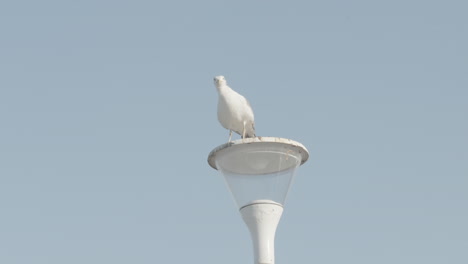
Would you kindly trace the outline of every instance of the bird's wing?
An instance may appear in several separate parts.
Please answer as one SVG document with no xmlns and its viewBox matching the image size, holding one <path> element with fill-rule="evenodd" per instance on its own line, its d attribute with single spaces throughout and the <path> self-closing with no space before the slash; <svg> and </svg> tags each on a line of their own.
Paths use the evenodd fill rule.
<svg viewBox="0 0 468 264">
<path fill-rule="evenodd" d="M 244 97 L 245 100 L 249 108 L 252 109 L 250 102 Z"/>
<path fill-rule="evenodd" d="M 253 115 L 253 109 L 249 101 L 244 97 L 242 98 L 246 101 L 245 102 L 252 113 Z"/>
</svg>

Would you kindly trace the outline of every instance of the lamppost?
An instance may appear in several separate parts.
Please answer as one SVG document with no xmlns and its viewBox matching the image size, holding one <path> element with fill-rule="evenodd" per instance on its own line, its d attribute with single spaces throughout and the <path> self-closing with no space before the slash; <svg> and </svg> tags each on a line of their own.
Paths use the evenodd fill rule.
<svg viewBox="0 0 468 264">
<path fill-rule="evenodd" d="M 254 249 L 254 264 L 274 264 L 274 242 L 276 229 L 282 214 L 285 200 L 296 168 L 306 162 L 309 156 L 307 149 L 301 144 L 293 140 L 273 137 L 257 137 L 232 141 L 217 147 L 208 156 L 208 164 L 222 173 L 238 207 L 241 215 L 250 232 Z"/>
</svg>

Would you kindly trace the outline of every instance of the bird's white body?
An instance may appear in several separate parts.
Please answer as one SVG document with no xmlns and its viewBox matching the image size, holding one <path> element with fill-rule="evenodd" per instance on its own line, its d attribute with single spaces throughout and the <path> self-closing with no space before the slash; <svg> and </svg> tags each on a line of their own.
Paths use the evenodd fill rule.
<svg viewBox="0 0 468 264">
<path fill-rule="evenodd" d="M 218 91 L 219 96 L 218 101 L 218 112 L 217 110 L 218 119 L 222 126 L 227 129 L 235 132 L 242 136 L 242 138 L 246 138 L 255 137 L 254 118 L 253 111 L 247 99 L 229 87 L 226 82 L 223 76 L 217 76 L 215 79 L 215 85 Z"/>
</svg>

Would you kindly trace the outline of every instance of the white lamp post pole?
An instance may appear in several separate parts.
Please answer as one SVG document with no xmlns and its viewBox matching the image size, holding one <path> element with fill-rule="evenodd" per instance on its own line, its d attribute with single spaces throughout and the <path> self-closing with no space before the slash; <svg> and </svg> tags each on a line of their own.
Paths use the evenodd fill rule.
<svg viewBox="0 0 468 264">
<path fill-rule="evenodd" d="M 274 243 L 276 230 L 282 214 L 283 208 L 280 204 L 272 203 L 269 201 L 256 201 L 256 202 L 240 209 L 240 212 L 244 221 L 249 229 L 253 243 L 254 251 L 254 263 L 274 263 Z"/>
<path fill-rule="evenodd" d="M 211 166 L 221 172 L 225 178 L 228 186 L 239 208 L 242 217 L 250 232 L 253 243 L 255 264 L 274 264 L 274 243 L 276 230 L 282 214 L 285 199 L 296 168 L 308 160 L 309 155 L 307 150 L 302 144 L 288 139 L 268 137 L 259 137 L 238 140 L 224 144 L 216 148 L 209 154 L 208 161 Z"/>
</svg>

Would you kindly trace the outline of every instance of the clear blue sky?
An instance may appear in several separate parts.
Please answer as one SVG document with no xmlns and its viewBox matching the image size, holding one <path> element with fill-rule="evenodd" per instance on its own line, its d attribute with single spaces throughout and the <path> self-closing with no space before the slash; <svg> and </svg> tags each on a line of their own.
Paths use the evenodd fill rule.
<svg viewBox="0 0 468 264">
<path fill-rule="evenodd" d="M 216 75 L 225 75 L 230 85 L 249 99 L 255 111 L 257 135 L 291 138 L 304 144 L 310 151 L 310 160 L 298 170 L 277 234 L 276 247 L 277 263 L 427 264 L 468 263 L 468 23 L 466 1 L 357 1 L 108 1 L 2 1 L 0 10 L 0 263 L 16 264 L 187 263 L 252 263 L 251 240 L 221 176 L 208 166 L 206 159 L 210 151 L 227 140 L 228 132 L 221 127 L 216 118 L 217 95 L 211 79 Z"/>
</svg>

